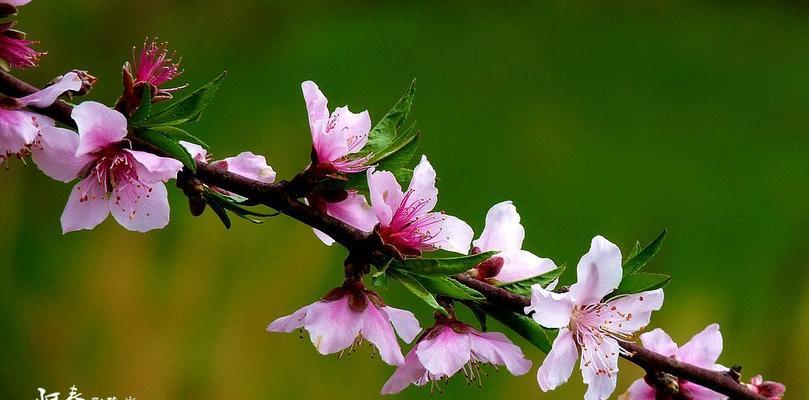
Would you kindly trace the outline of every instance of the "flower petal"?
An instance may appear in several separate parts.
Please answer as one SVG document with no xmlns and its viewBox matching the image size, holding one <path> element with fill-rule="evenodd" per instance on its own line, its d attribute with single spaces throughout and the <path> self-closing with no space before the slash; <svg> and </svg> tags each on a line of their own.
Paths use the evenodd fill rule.
<svg viewBox="0 0 809 400">
<path fill-rule="evenodd" d="M 343 201 L 335 203 L 326 203 L 326 209 L 328 214 L 356 228 L 365 232 L 371 232 L 377 223 L 377 219 L 373 209 L 368 203 L 364 196 L 354 191 L 349 191 L 347 197 Z"/>
<path fill-rule="evenodd" d="M 687 398 L 691 400 L 723 400 L 727 398 L 725 395 L 715 392 L 712 390 L 688 381 L 681 381 L 679 388 L 680 388 L 682 394 Z"/>
<path fill-rule="evenodd" d="M 555 293 L 547 290 L 536 284 L 531 287 L 532 293 L 531 304 L 525 308 L 525 313 L 529 314 L 533 312 L 532 318 L 543 327 L 550 328 L 564 328 L 569 324 L 574 306 L 568 293 Z"/>
<path fill-rule="evenodd" d="M 176 178 L 177 174 L 183 167 L 182 163 L 178 160 L 166 157 L 160 157 L 150 153 L 133 150 L 124 150 L 133 156 L 138 163 L 140 164 L 137 169 L 138 179 L 142 182 L 148 184 L 163 182 Z"/>
<path fill-rule="evenodd" d="M 167 191 L 164 183 L 158 182 L 150 186 L 133 183 L 115 189 L 110 200 L 110 211 L 117 222 L 125 228 L 131 231 L 144 232 L 165 227 L 169 222 L 169 207 Z"/>
<path fill-rule="evenodd" d="M 592 239 L 590 251 L 581 258 L 577 266 L 577 282 L 571 286 L 570 292 L 576 304 L 585 305 L 600 302 L 602 298 L 618 287 L 622 279 L 621 254 L 618 247 L 601 236 L 597 236 Z"/>
<path fill-rule="evenodd" d="M 505 335 L 499 332 L 478 332 L 474 331 L 469 334 L 472 353 L 483 362 L 487 362 L 496 365 L 505 365 L 508 370 L 511 374 L 516 376 L 525 374 L 529 371 L 532 365 L 531 361 L 525 358 L 521 349 L 510 341 Z"/>
<path fill-rule="evenodd" d="M 412 312 L 388 306 L 385 306 L 384 309 L 388 316 L 391 323 L 399 336 L 404 342 L 409 343 L 415 339 L 421 331 L 421 328 L 419 322 Z"/>
<path fill-rule="evenodd" d="M 404 365 L 398 367 L 392 376 L 386 382 L 379 393 L 383 395 L 399 393 L 412 383 L 419 385 L 425 383 L 420 380 L 428 373 L 419 360 L 414 347 L 407 355 L 404 360 Z"/>
<path fill-rule="evenodd" d="M 474 233 L 471 227 L 464 221 L 456 217 L 449 215 L 443 215 L 438 227 L 438 231 L 433 239 L 428 244 L 444 250 L 464 254 L 469 252 L 470 246 Z"/>
<path fill-rule="evenodd" d="M 468 335 L 455 332 L 452 328 L 445 326 L 440 326 L 441 331 L 434 337 L 430 337 L 426 338 L 419 343 L 416 349 L 416 353 L 420 361 L 427 371 L 439 377 L 450 377 L 460 370 L 466 363 L 470 361 L 471 351 L 471 344 Z"/>
<path fill-rule="evenodd" d="M 321 128 L 329 118 L 328 105 L 328 101 L 324 94 L 320 91 L 318 85 L 311 81 L 306 81 L 301 84 L 302 90 L 306 105 L 313 142 L 316 145 L 320 136 L 323 133 Z"/>
<path fill-rule="evenodd" d="M 401 187 L 392 173 L 387 171 L 377 171 L 373 168 L 369 168 L 367 172 L 369 190 L 371 198 L 371 202 L 373 210 L 380 224 L 384 226 L 389 226 L 395 211 L 401 204 L 404 197 Z"/>
<path fill-rule="evenodd" d="M 719 325 L 715 323 L 705 328 L 703 331 L 693 336 L 691 340 L 682 346 L 677 353 L 677 357 L 682 361 L 705 368 L 711 368 L 716 363 L 723 348 L 723 341 Z"/>
<path fill-rule="evenodd" d="M 78 157 L 75 155 L 79 140 L 78 135 L 73 131 L 66 129 L 54 127 L 42 129 L 38 142 L 32 149 L 32 158 L 35 162 L 40 170 L 50 177 L 63 182 L 69 182 L 77 178 L 80 173 L 87 165 L 93 161 L 93 157 L 87 155 L 83 155 Z"/>
<path fill-rule="evenodd" d="M 379 309 L 370 302 L 362 313 L 362 326 L 360 334 L 371 343 L 379 350 L 380 357 L 385 363 L 395 366 L 399 366 L 404 364 L 404 358 L 394 332 L 388 315 L 383 309 Z"/>
<path fill-rule="evenodd" d="M 82 82 L 77 73 L 71 72 L 64 75 L 60 80 L 45 88 L 27 96 L 17 99 L 22 106 L 31 106 L 39 108 L 46 108 L 53 104 L 59 96 L 68 91 L 76 91 L 81 90 Z"/>
<path fill-rule="evenodd" d="M 432 210 L 438 202 L 438 191 L 435 185 L 436 179 L 436 172 L 425 155 L 422 155 L 420 162 L 414 169 L 412 178 L 409 186 L 408 191 L 411 192 L 408 204 L 412 204 L 412 202 L 416 201 L 425 202 L 421 209 L 423 211 L 415 216 L 423 215 Z"/>
<path fill-rule="evenodd" d="M 267 163 L 265 157 L 261 155 L 256 155 L 249 151 L 245 151 L 234 157 L 230 157 L 223 160 L 226 163 L 228 171 L 241 176 L 267 183 L 271 183 L 275 181 L 276 173 Z"/>
<path fill-rule="evenodd" d="M 31 144 L 35 139 L 41 128 L 50 127 L 54 126 L 53 120 L 47 117 L 23 110 L 16 110 L 0 108 L 0 156 L 4 156 L 8 153 L 16 153 L 23 149 L 26 145 Z"/>
<path fill-rule="evenodd" d="M 620 297 L 614 300 L 609 301 L 608 304 L 614 306 L 629 318 L 625 320 L 611 322 L 614 324 L 613 329 L 630 334 L 639 331 L 649 324 L 651 313 L 661 308 L 664 300 L 664 294 L 662 288 L 657 290 L 649 291 Z"/>
<path fill-rule="evenodd" d="M 668 357 L 674 356 L 677 352 L 678 348 L 677 344 L 673 341 L 667 333 L 661 329 L 657 328 L 649 332 L 640 335 L 640 339 L 643 346 L 647 349 Z"/>
<path fill-rule="evenodd" d="M 631 384 L 626 393 L 619 397 L 619 400 L 656 400 L 656 390 L 650 386 L 642 379 L 638 379 Z"/>
<path fill-rule="evenodd" d="M 346 152 L 338 156 L 338 158 L 348 154 L 358 153 L 367 143 L 369 134 L 371 127 L 371 120 L 367 110 L 359 113 L 353 113 L 346 107 L 338 107 L 334 112 L 331 117 L 334 122 L 334 126 L 331 130 L 336 134 L 341 134 L 345 144 Z"/>
<path fill-rule="evenodd" d="M 178 141 L 195 160 L 205 162 L 207 157 L 207 150 L 201 146 L 197 144 L 184 141 Z"/>
<path fill-rule="evenodd" d="M 598 374 L 591 368 L 586 367 L 581 369 L 584 382 L 588 387 L 584 397 L 585 400 L 607 400 L 615 390 L 617 383 L 617 373 L 607 374 Z M 610 360 L 614 360 L 617 367 L 617 358 L 615 356 Z"/>
<path fill-rule="evenodd" d="M 310 306 L 306 306 L 296 310 L 293 314 L 276 319 L 267 327 L 267 331 L 272 332 L 280 332 L 289 333 L 301 328 L 304 326 L 304 319 Z"/>
<path fill-rule="evenodd" d="M 473 242 L 473 245 L 483 251 L 516 251 L 521 249 L 525 235 L 525 231 L 523 227 L 520 223 L 520 216 L 511 201 L 504 201 L 491 207 L 487 213 L 486 218 L 485 227 L 479 238 Z"/>
<path fill-rule="evenodd" d="M 304 320 L 304 327 L 309 331 L 310 339 L 320 354 L 326 355 L 342 351 L 350 346 L 360 333 L 363 326 L 362 313 L 355 311 L 348 306 L 348 298 L 345 296 L 337 300 L 331 301 L 319 301 L 311 305 Z"/>
<path fill-rule="evenodd" d="M 499 253 L 497 256 L 502 258 L 504 261 L 503 265 L 499 272 L 491 278 L 501 283 L 510 283 L 532 278 L 551 271 L 557 268 L 556 264 L 551 260 L 547 258 L 541 258 L 525 250 L 513 250 Z"/>
<path fill-rule="evenodd" d="M 572 334 L 568 328 L 561 328 L 553 343 L 551 351 L 547 354 L 537 373 L 537 379 L 541 390 L 546 392 L 554 389 L 566 382 L 570 378 L 578 356 L 578 350 Z"/>
<path fill-rule="evenodd" d="M 87 101 L 80 104 L 74 108 L 71 115 L 78 127 L 80 139 L 79 145 L 76 152 L 76 156 L 91 153 L 99 150 L 111 144 L 119 142 L 124 139 L 127 133 L 127 122 L 125 117 L 120 113 L 100 103 L 91 101 Z"/>
<path fill-rule="evenodd" d="M 76 184 L 73 188 L 61 217 L 61 222 L 63 233 L 85 229 L 92 229 L 98 225 L 106 219 L 110 212 L 108 195 L 103 187 L 91 175 Z"/>
</svg>

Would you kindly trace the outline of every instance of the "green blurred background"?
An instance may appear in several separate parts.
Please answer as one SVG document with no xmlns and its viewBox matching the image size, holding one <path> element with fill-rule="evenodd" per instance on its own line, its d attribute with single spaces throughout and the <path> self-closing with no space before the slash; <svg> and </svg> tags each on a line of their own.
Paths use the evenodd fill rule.
<svg viewBox="0 0 809 400">
<path fill-rule="evenodd" d="M 199 1 L 35 1 L 22 9 L 18 24 L 49 53 L 38 68 L 18 75 L 38 85 L 71 68 L 86 68 L 100 78 L 90 98 L 111 104 L 119 92 L 120 66 L 145 36 L 159 35 L 183 56 L 186 72 L 179 81 L 199 85 L 226 69 L 230 73 L 216 100 L 192 132 L 208 141 L 222 158 L 247 149 L 266 155 L 281 177 L 288 178 L 307 163 L 310 137 L 299 83 L 310 78 L 320 84 L 333 106 L 349 104 L 354 112 L 367 107 L 375 121 L 384 114 L 414 76 L 419 80 L 415 116 L 424 133 L 422 148 L 439 172 L 442 208 L 467 220 L 479 233 L 487 207 L 506 198 L 516 202 L 527 230 L 526 248 L 573 266 L 597 233 L 628 249 L 637 239 L 648 241 L 668 227 L 667 244 L 650 269 L 673 274 L 664 309 L 654 315 L 653 325 L 667 329 L 680 344 L 711 322 L 721 323 L 725 340 L 722 364 L 744 363 L 746 375 L 759 372 L 787 383 L 789 399 L 809 398 L 804 375 L 809 352 L 809 175 L 809 8 L 792 4 L 741 2 L 620 2 L 607 6 L 598 2 L 488 3 L 321 2 Z M 343 249 L 323 247 L 307 227 L 281 216 L 259 226 L 239 221 L 227 232 L 210 212 L 193 219 L 179 191 L 171 191 L 172 222 L 166 229 L 143 235 L 126 231 L 110 220 L 95 230 L 62 235 L 58 223 L 70 186 L 51 181 L 36 169 L 13 161 L 9 171 L 0 171 L 0 216 L 0 384 L 3 399 L 34 399 L 37 386 L 64 393 L 73 383 L 86 395 L 159 399 L 374 398 L 392 370 L 365 350 L 342 359 L 319 356 L 306 339 L 264 332 L 267 323 L 311 301 L 340 282 Z M 481 391 L 454 380 L 445 398 L 582 398 L 580 378 L 548 395 L 538 391 L 533 371 L 523 377 L 490 376 Z M 415 309 L 424 324 L 430 324 L 428 309 L 396 287 L 382 293 L 391 305 Z M 642 372 L 630 364 L 622 364 L 619 393 Z M 408 389 L 400 398 L 423 398 L 426 390 Z M 542 353 L 526 345 L 525 352 L 538 366 Z"/>
</svg>

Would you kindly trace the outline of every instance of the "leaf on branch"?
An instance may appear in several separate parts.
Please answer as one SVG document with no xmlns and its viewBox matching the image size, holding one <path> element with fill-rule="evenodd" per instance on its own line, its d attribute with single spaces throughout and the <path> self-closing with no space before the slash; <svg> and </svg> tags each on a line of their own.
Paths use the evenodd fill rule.
<svg viewBox="0 0 809 400">
<path fill-rule="evenodd" d="M 415 96 L 415 78 L 400 99 L 393 107 L 377 124 L 369 133 L 368 143 L 363 150 L 364 153 L 384 154 L 386 149 L 395 144 L 399 129 L 405 122 L 410 112 Z M 377 163 L 381 158 L 375 160 Z"/>
<path fill-rule="evenodd" d="M 662 246 L 663 241 L 668 231 L 664 230 L 655 239 L 641 250 L 637 251 L 633 250 L 630 257 L 622 264 L 623 272 L 623 277 L 626 278 L 627 276 L 637 272 L 645 266 L 659 251 Z M 636 249 L 639 247 L 636 244 Z"/>
<path fill-rule="evenodd" d="M 459 300 L 478 301 L 484 301 L 485 297 L 476 290 L 468 287 L 448 277 L 431 277 L 412 275 L 426 289 L 432 294 L 444 296 Z"/>
<path fill-rule="evenodd" d="M 485 252 L 477 254 L 465 256 L 446 258 L 433 259 L 423 258 L 410 258 L 403 260 L 394 260 L 391 265 L 391 269 L 399 269 L 411 274 L 430 277 L 435 276 L 440 277 L 456 275 L 467 271 L 496 254 L 496 252 Z"/>
<path fill-rule="evenodd" d="M 177 141 L 183 141 L 192 143 L 197 144 L 210 151 L 210 147 L 203 141 L 197 137 L 191 134 L 183 129 L 172 126 L 156 126 L 148 128 L 150 130 L 157 131 L 168 137 L 173 139 Z"/>
<path fill-rule="evenodd" d="M 229 211 L 235 215 L 256 224 L 261 224 L 265 221 L 257 218 L 272 217 L 279 215 L 281 213 L 260 213 L 243 207 L 241 202 L 222 194 L 208 188 L 203 194 L 204 199 L 214 210 L 228 229 L 230 225 L 230 219 L 227 217 L 227 224 L 220 214 L 219 209 L 227 216 L 225 210 Z"/>
<path fill-rule="evenodd" d="M 218 88 L 224 79 L 226 72 L 222 72 L 218 77 L 187 96 L 176 101 L 163 110 L 152 113 L 148 119 L 137 124 L 133 124 L 134 127 L 149 127 L 161 125 L 180 125 L 199 120 L 203 111 L 212 100 Z"/>
<path fill-rule="evenodd" d="M 163 151 L 172 157 L 180 161 L 186 167 L 193 171 L 196 171 L 196 162 L 186 149 L 180 144 L 178 140 L 159 131 L 151 129 L 137 129 L 135 134 Z"/>
<path fill-rule="evenodd" d="M 151 114 L 152 103 L 151 100 L 152 95 L 151 91 L 151 87 L 148 85 L 143 85 L 143 95 L 139 106 L 137 110 L 129 119 L 129 126 L 136 126 L 149 118 Z"/>
<path fill-rule="evenodd" d="M 446 316 L 448 316 L 447 310 L 437 302 L 435 298 L 421 283 L 412 276 L 394 269 L 388 269 L 387 274 L 392 278 L 396 280 L 432 308 Z"/>
<path fill-rule="evenodd" d="M 546 354 L 550 351 L 552 344 L 551 338 L 556 330 L 547 329 L 542 327 L 531 318 L 523 314 L 513 311 L 504 309 L 487 304 L 480 305 L 486 313 L 508 327 L 531 343 Z"/>
<path fill-rule="evenodd" d="M 665 287 L 671 281 L 671 276 L 664 274 L 640 272 L 637 272 L 623 279 L 619 287 L 609 296 L 612 297 L 625 294 L 634 294 L 657 289 Z"/>
<path fill-rule="evenodd" d="M 502 285 L 499 285 L 499 287 L 520 295 L 529 296 L 531 295 L 531 286 L 538 284 L 544 288 L 558 279 L 562 275 L 566 268 L 566 265 L 561 265 L 555 269 L 535 277 L 524 280 Z"/>
</svg>

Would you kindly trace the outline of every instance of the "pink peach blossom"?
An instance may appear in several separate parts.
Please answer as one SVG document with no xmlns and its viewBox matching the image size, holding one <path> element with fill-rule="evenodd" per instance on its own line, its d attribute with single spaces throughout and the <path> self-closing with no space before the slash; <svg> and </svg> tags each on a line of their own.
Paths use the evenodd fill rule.
<svg viewBox="0 0 809 400">
<path fill-rule="evenodd" d="M 771 381 L 765 381 L 761 375 L 757 375 L 751 378 L 751 382 L 745 385 L 753 392 L 766 397 L 771 400 L 781 400 L 786 389 L 784 385 L 780 383 Z"/>
<path fill-rule="evenodd" d="M 477 253 L 491 251 L 499 251 L 495 256 L 477 266 L 473 273 L 479 279 L 500 283 L 510 283 L 527 279 L 549 272 L 557 268 L 554 262 L 547 258 L 541 258 L 528 251 L 522 249 L 522 245 L 525 235 L 525 230 L 520 221 L 520 216 L 511 201 L 504 201 L 491 207 L 487 213 L 485 227 L 479 239 L 473 241 L 472 253 Z"/>
<path fill-rule="evenodd" d="M 374 227 L 378 223 L 372 208 L 368 203 L 364 195 L 360 194 L 355 190 L 347 190 L 345 199 L 336 202 L 328 201 L 319 197 L 310 196 L 311 200 L 307 199 L 309 204 L 323 211 L 327 214 L 352 226 L 364 232 L 372 232 Z M 313 229 L 317 237 L 325 244 L 329 246 L 335 243 L 334 239 L 317 229 Z"/>
<path fill-rule="evenodd" d="M 15 24 L 15 22 L 8 22 L 0 24 L 0 57 L 8 63 L 11 67 L 20 68 L 28 68 L 38 66 L 39 58 L 46 53 L 42 53 L 32 49 L 31 45 L 37 42 L 26 39 L 25 34 L 15 30 L 11 29 Z M 5 3 L 13 5 L 13 3 Z"/>
<path fill-rule="evenodd" d="M 385 243 L 393 246 L 404 255 L 419 255 L 424 251 L 430 251 L 441 249 L 467 255 L 473 235 L 471 227 L 459 218 L 439 212 L 432 212 L 438 201 L 438 191 L 435 185 L 436 173 L 426 156 L 422 156 L 421 161 L 415 169 L 408 190 L 404 192 L 393 174 L 387 171 L 377 171 L 372 168 L 368 170 L 368 183 L 373 210 L 379 223 L 377 230 Z"/>
<path fill-rule="evenodd" d="M 329 115 L 328 106 L 328 100 L 313 81 L 306 81 L 301 84 L 308 114 L 313 143 L 313 161 L 317 164 L 331 164 L 338 172 L 349 173 L 361 172 L 368 167 L 364 164 L 368 161 L 368 157 L 351 157 L 362 149 L 367 143 L 371 125 L 371 121 L 367 110 L 355 115 L 346 106 L 336 108 L 334 112 Z"/>
<path fill-rule="evenodd" d="M 267 183 L 273 183 L 276 177 L 276 173 L 272 167 L 268 165 L 265 157 L 248 151 L 241 152 L 237 156 L 215 161 L 210 161 L 206 150 L 201 146 L 190 142 L 180 141 L 180 143 L 189 153 L 195 160 L 208 163 L 217 168 L 251 179 Z"/>
<path fill-rule="evenodd" d="M 702 331 L 694 336 L 689 342 L 678 348 L 677 344 L 660 328 L 640 335 L 640 339 L 644 347 L 658 353 L 699 367 L 717 370 L 728 370 L 723 367 L 715 364 L 722 351 L 723 342 L 718 324 L 711 324 Z M 723 400 L 726 396 L 690 382 L 679 379 L 678 383 L 680 392 L 686 397 L 693 400 Z M 643 379 L 638 379 L 631 385 L 626 393 L 620 397 L 624 400 L 656 400 L 657 390 Z"/>
<path fill-rule="evenodd" d="M 512 343 L 506 336 L 498 332 L 480 332 L 468 325 L 454 319 L 441 317 L 435 326 L 428 330 L 405 358 L 404 365 L 400 366 L 383 386 L 381 394 L 396 394 L 411 384 L 422 386 L 430 382 L 445 380 L 462 370 L 467 382 L 477 380 L 480 385 L 482 364 L 505 365 L 507 370 L 514 375 L 522 375 L 530 370 L 532 363 L 524 357 L 520 348 Z"/>
<path fill-rule="evenodd" d="M 184 72 L 180 68 L 181 59 L 175 60 L 176 54 L 169 55 L 166 43 L 158 43 L 147 38 L 144 43 L 139 55 L 131 65 L 128 61 L 124 66 L 125 82 L 125 93 L 135 93 L 134 88 L 140 85 L 150 85 L 153 91 L 152 96 L 152 102 L 171 99 L 173 93 L 188 86 L 184 85 L 178 87 L 168 88 L 161 87 Z"/>
<path fill-rule="evenodd" d="M 552 390 L 568 380 L 572 373 L 576 360 L 581 352 L 580 366 L 584 383 L 588 385 L 584 400 L 605 400 L 612 394 L 616 385 L 618 369 L 618 355 L 625 352 L 618 342 L 631 340 L 632 335 L 648 324 L 652 311 L 661 308 L 664 298 L 662 289 L 604 299 L 610 293 L 619 286 L 622 279 L 621 254 L 617 246 L 599 235 L 592 239 L 590 251 L 581 258 L 577 266 L 577 281 L 566 293 L 555 293 L 536 285 L 532 286 L 531 305 L 525 309 L 541 326 L 559 329 L 559 333 L 538 372 L 537 378 L 540 388 L 544 391 Z"/>
<path fill-rule="evenodd" d="M 347 279 L 343 286 L 332 290 L 319 301 L 299 309 L 291 315 L 279 318 L 271 323 L 266 330 L 273 332 L 290 332 L 300 329 L 306 329 L 309 333 L 310 339 L 319 353 L 326 355 L 354 349 L 366 340 L 376 347 L 383 361 L 390 365 L 401 365 L 405 362 L 393 329 L 407 343 L 411 342 L 419 333 L 421 329 L 414 315 L 408 311 L 386 306 L 382 300 L 375 292 L 365 289 L 361 282 Z"/>
<path fill-rule="evenodd" d="M 41 129 L 54 126 L 55 122 L 51 118 L 23 109 L 29 106 L 39 108 L 44 108 L 53 104 L 59 96 L 68 91 L 81 89 L 82 81 L 76 73 L 71 72 L 66 74 L 55 83 L 35 93 L 18 99 L 8 98 L 0 109 L 0 164 L 13 156 L 21 158 L 31 153 L 32 144 L 36 141 Z"/>
<path fill-rule="evenodd" d="M 41 170 L 54 179 L 66 182 L 81 178 L 71 192 L 61 219 L 63 232 L 94 228 L 112 214 L 116 221 L 127 229 L 140 232 L 165 227 L 169 221 L 169 207 L 166 188 L 163 182 L 175 178 L 182 166 L 179 161 L 127 148 L 127 121 L 123 115 L 97 102 L 85 102 L 73 108 L 72 117 L 78 127 L 79 135 L 68 129 L 49 127 L 42 130 L 39 146 L 33 150 L 33 159 Z"/>
</svg>

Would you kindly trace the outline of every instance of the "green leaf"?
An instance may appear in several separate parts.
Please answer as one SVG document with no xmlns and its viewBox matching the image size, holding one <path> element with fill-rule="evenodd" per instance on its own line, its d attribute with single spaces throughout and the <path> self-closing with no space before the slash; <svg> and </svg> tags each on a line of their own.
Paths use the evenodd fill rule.
<svg viewBox="0 0 809 400">
<path fill-rule="evenodd" d="M 137 130 L 137 136 L 147 141 L 162 150 L 170 156 L 182 162 L 184 166 L 193 171 L 196 171 L 196 164 L 194 159 L 182 145 L 175 139 L 167 136 L 161 132 L 149 129 Z"/>
<path fill-rule="evenodd" d="M 187 96 L 176 101 L 166 108 L 160 111 L 153 113 L 150 118 L 136 126 L 141 127 L 146 127 L 160 125 L 179 125 L 199 120 L 203 111 L 212 100 L 218 88 L 224 79 L 226 72 L 222 72 L 218 77 Z"/>
<path fill-rule="evenodd" d="M 435 295 L 439 295 L 449 297 L 460 300 L 479 301 L 485 301 L 484 296 L 477 291 L 462 284 L 448 277 L 428 277 L 415 275 L 411 275 L 426 289 L 431 293 Z"/>
<path fill-rule="evenodd" d="M 659 251 L 666 234 L 668 230 L 663 230 L 656 239 L 655 239 L 641 250 L 623 262 L 623 276 L 624 278 L 642 269 Z"/>
<path fill-rule="evenodd" d="M 486 252 L 473 255 L 447 258 L 434 259 L 420 258 L 411 258 L 403 260 L 394 260 L 390 268 L 399 269 L 411 274 L 426 276 L 437 276 L 439 277 L 456 275 L 465 272 L 493 256 L 497 252 Z"/>
<path fill-rule="evenodd" d="M 373 286 L 381 288 L 387 288 L 387 276 L 386 272 L 391 263 L 392 259 L 388 259 L 385 264 L 378 268 L 378 271 L 371 276 Z"/>
<path fill-rule="evenodd" d="M 532 318 L 520 313 L 486 304 L 481 307 L 488 314 L 511 329 L 518 334 L 526 339 L 546 354 L 550 351 L 552 344 L 551 338 L 555 330 L 545 329 L 538 324 Z"/>
<path fill-rule="evenodd" d="M 566 265 L 562 265 L 553 270 L 532 278 L 503 285 L 498 285 L 502 288 L 510 291 L 514 293 L 526 296 L 531 296 L 531 286 L 538 284 L 544 288 L 554 281 L 558 279 L 566 269 Z"/>
<path fill-rule="evenodd" d="M 217 202 L 209 202 L 208 204 L 218 217 L 226 228 L 227 229 L 231 229 L 231 221 L 227 213 L 223 207 Z"/>
<path fill-rule="evenodd" d="M 421 283 L 412 276 L 394 269 L 388 269 L 388 275 L 397 281 L 436 311 L 448 316 L 447 310 L 437 302 L 435 298 Z"/>
<path fill-rule="evenodd" d="M 144 85 L 142 98 L 139 106 L 136 112 L 130 117 L 129 122 L 129 126 L 135 126 L 140 123 L 146 120 L 150 117 L 151 113 L 152 104 L 151 99 L 152 96 L 151 91 L 151 87 L 148 85 Z"/>
<path fill-rule="evenodd" d="M 664 274 L 640 272 L 637 272 L 623 279 L 619 286 L 609 297 L 626 294 L 633 294 L 658 289 L 666 286 L 671 281 L 671 276 Z"/>
<path fill-rule="evenodd" d="M 173 126 L 163 125 L 147 128 L 154 131 L 158 131 L 166 136 L 179 141 L 183 141 L 192 143 L 197 144 L 201 146 L 207 150 L 210 150 L 210 148 L 207 144 L 197 137 L 193 135 L 182 129 Z"/>
<path fill-rule="evenodd" d="M 368 142 L 363 152 L 367 154 L 368 152 L 379 153 L 392 144 L 396 138 L 398 129 L 404 124 L 410 112 L 413 102 L 415 94 L 415 79 L 414 79 L 399 101 L 392 108 L 377 124 L 370 132 Z"/>
<path fill-rule="evenodd" d="M 463 303 L 470 309 L 475 317 L 478 321 L 480 325 L 480 330 L 484 332 L 487 331 L 487 315 L 485 311 L 477 304 L 469 301 Z"/>
</svg>

